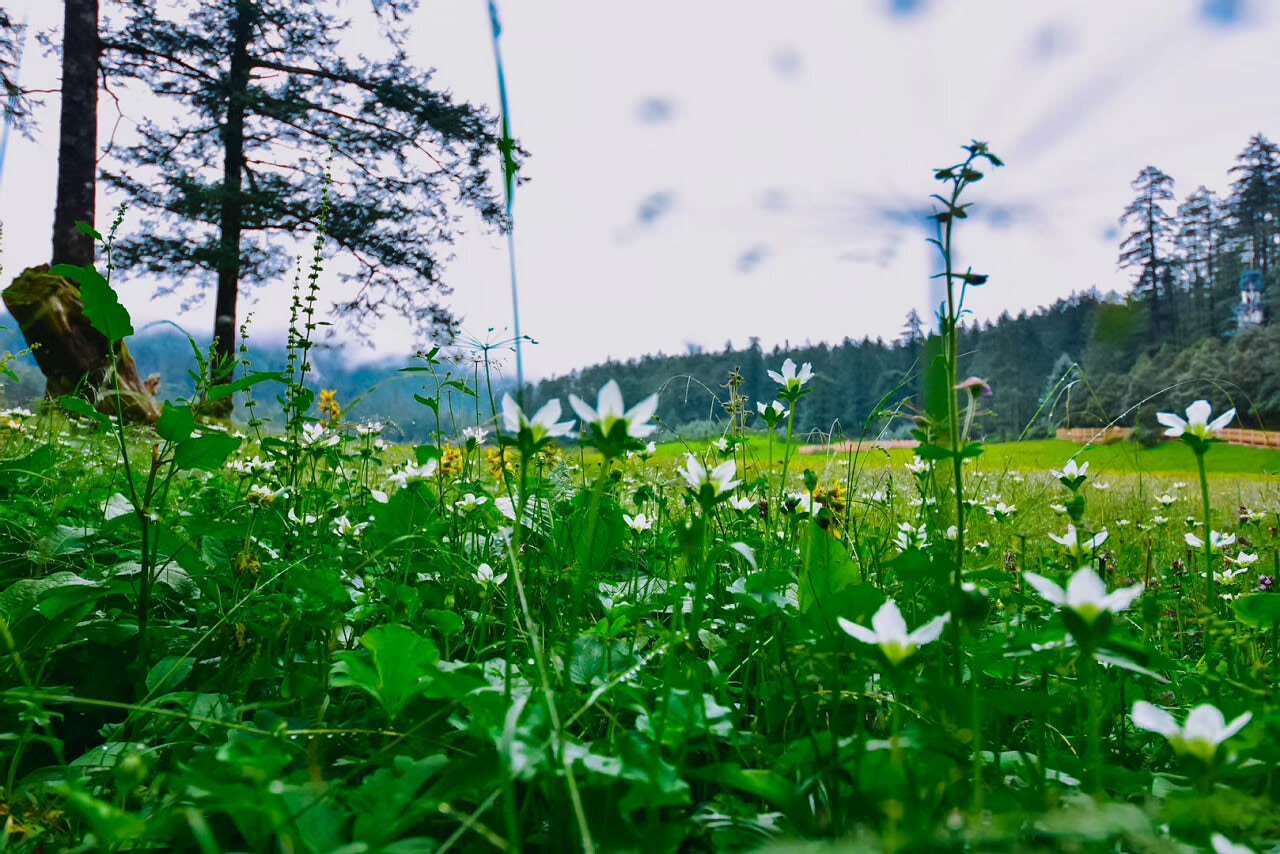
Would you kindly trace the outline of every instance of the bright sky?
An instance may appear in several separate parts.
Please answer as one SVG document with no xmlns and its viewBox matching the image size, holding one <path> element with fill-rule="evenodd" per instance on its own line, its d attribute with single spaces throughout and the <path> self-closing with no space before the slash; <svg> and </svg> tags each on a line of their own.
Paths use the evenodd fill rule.
<svg viewBox="0 0 1280 854">
<path fill-rule="evenodd" d="M 522 330 L 540 343 L 525 350 L 526 376 L 538 377 L 604 360 L 761 338 L 765 345 L 898 336 L 912 307 L 929 320 L 935 303 L 927 280 L 934 263 L 922 218 L 935 185 L 930 170 L 963 159 L 962 143 L 984 138 L 1008 164 L 972 191 L 977 215 L 959 230 L 960 262 L 992 277 L 968 304 L 980 318 L 1036 307 L 1079 289 L 1127 289 L 1130 273 L 1117 271 L 1117 216 L 1134 195 L 1128 183 L 1149 163 L 1174 176 L 1179 200 L 1203 184 L 1225 193 L 1229 168 L 1254 132 L 1280 140 L 1280 7 L 1265 0 L 809 0 L 645 0 L 500 2 L 513 131 L 531 154 L 515 209 Z M 425 0 L 410 53 L 460 98 L 496 104 L 496 85 L 485 0 Z M 55 171 L 56 98 L 49 97 L 38 144 L 11 137 L 0 202 L 8 273 L 47 260 Z M 510 335 L 512 314 L 505 242 L 499 236 L 475 233 L 457 244 L 447 275 L 468 334 L 482 340 Z M 210 301 L 179 317 L 175 303 L 151 301 L 145 283 L 132 283 L 122 297 L 137 319 L 172 318 L 202 334 L 210 323 Z M 288 284 L 272 292 L 252 289 L 261 332 L 280 324 Z M 31 44 L 22 82 L 42 88 L 56 78 L 56 67 Z M 29 9 L 35 26 L 60 19 L 60 5 L 46 0 L 6 0 L 17 18 Z M 391 323 L 377 335 L 380 353 L 413 351 L 414 343 Z M 116 120 L 108 99 L 103 101 L 104 134 Z"/>
</svg>

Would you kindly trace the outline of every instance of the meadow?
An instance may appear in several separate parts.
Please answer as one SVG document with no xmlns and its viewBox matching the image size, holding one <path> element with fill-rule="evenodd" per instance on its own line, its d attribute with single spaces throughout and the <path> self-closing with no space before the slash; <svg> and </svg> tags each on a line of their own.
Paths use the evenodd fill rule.
<svg viewBox="0 0 1280 854">
<path fill-rule="evenodd" d="M 917 449 L 851 455 L 799 454 L 794 413 L 809 403 L 810 365 L 769 364 L 776 400 L 742 400 L 729 382 L 723 437 L 712 443 L 665 442 L 652 420 L 657 398 L 624 401 L 615 384 L 527 413 L 513 397 L 462 384 L 434 354 L 407 370 L 421 377 L 420 403 L 438 415 L 441 389 L 467 389 L 493 418 L 413 448 L 388 445 L 381 424 L 353 421 L 334 394 L 307 381 L 312 316 L 300 295 L 288 370 L 272 374 L 205 361 L 192 398 L 167 402 L 155 426 L 131 426 L 77 398 L 0 417 L 0 799 L 2 851 L 519 852 L 1267 851 L 1280 844 L 1277 649 L 1280 633 L 1277 453 L 1229 447 L 1214 436 L 1233 417 L 1197 400 L 1161 417 L 1169 440 L 1154 449 L 1043 442 L 985 446 L 973 423 L 979 406 L 999 405 L 946 348 L 964 300 L 943 315 L 937 355 L 925 373 Z M 107 278 L 80 269 L 86 316 L 112 342 L 133 332 Z M 962 211 L 958 195 L 990 154 L 976 142 L 964 163 L 938 173 L 952 187 L 942 213 Z M 208 406 L 235 392 L 250 419 L 238 427 L 206 417 Z M 278 394 L 287 420 L 273 428 L 255 421 L 252 395 Z"/>
</svg>

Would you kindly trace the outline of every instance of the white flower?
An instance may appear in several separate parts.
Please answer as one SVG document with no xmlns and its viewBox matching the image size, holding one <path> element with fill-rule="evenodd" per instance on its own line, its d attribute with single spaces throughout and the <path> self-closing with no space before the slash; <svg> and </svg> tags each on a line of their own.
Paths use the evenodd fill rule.
<svg viewBox="0 0 1280 854">
<path fill-rule="evenodd" d="M 1239 566 L 1234 569 L 1227 567 L 1215 572 L 1215 580 L 1219 583 L 1226 585 L 1233 585 L 1238 577 L 1248 572 L 1247 566 Z M 1205 574 L 1201 573 L 1202 578 Z"/>
<path fill-rule="evenodd" d="M 454 506 L 457 511 L 463 515 L 469 515 L 473 513 L 483 505 L 488 502 L 488 498 L 484 496 L 477 496 L 471 493 L 466 493 L 463 498 L 455 502 Z"/>
<path fill-rule="evenodd" d="M 805 362 L 797 373 L 796 363 L 788 357 L 783 364 L 781 374 L 771 370 L 767 372 L 769 377 L 781 386 L 788 392 L 793 392 L 797 391 L 812 378 L 813 374 L 811 363 Z"/>
<path fill-rule="evenodd" d="M 1096 481 L 1091 484 L 1094 489 L 1101 490 L 1106 490 L 1110 488 L 1110 483 L 1101 481 Z"/>
<path fill-rule="evenodd" d="M 1246 567 L 1255 563 L 1258 561 L 1258 555 L 1255 553 L 1249 553 L 1241 552 L 1234 558 L 1227 557 L 1226 560 L 1235 564 L 1241 567 Z"/>
<path fill-rule="evenodd" d="M 340 515 L 334 521 L 334 531 L 340 537 L 358 537 L 364 530 L 368 526 L 368 522 L 353 524 L 346 515 Z"/>
<path fill-rule="evenodd" d="M 729 501 L 730 506 L 735 510 L 741 512 L 749 511 L 757 506 L 757 502 L 748 496 L 732 496 Z"/>
<path fill-rule="evenodd" d="M 794 502 L 790 511 L 803 514 L 816 515 L 823 505 L 821 501 L 815 501 L 810 493 L 806 492 L 790 492 L 785 496 L 789 501 Z"/>
<path fill-rule="evenodd" d="M 1091 552 L 1101 546 L 1108 538 L 1108 532 L 1104 529 L 1100 531 L 1091 538 L 1081 543 L 1078 538 L 1078 532 L 1074 525 L 1069 524 L 1065 535 L 1059 536 L 1051 533 L 1047 534 L 1050 538 L 1064 547 L 1071 554 L 1078 557 L 1086 551 Z"/>
<path fill-rule="evenodd" d="M 495 576 L 493 568 L 487 563 L 483 563 L 478 566 L 474 575 L 474 579 L 483 587 L 487 588 L 491 585 L 500 585 L 504 583 L 507 578 L 507 573 L 503 573 Z"/>
<path fill-rule="evenodd" d="M 992 505 L 985 506 L 988 513 L 994 517 L 1009 516 L 1016 512 L 1016 505 L 1008 504 L 1001 500 Z"/>
<path fill-rule="evenodd" d="M 318 517 L 311 514 L 305 514 L 300 519 L 291 506 L 286 515 L 289 520 L 295 524 L 310 525 L 318 521 Z"/>
<path fill-rule="evenodd" d="M 1069 581 L 1066 589 L 1044 577 L 1029 571 L 1023 573 L 1023 577 L 1031 584 L 1042 597 L 1052 604 L 1073 611 L 1087 623 L 1092 623 L 1104 612 L 1114 613 L 1125 610 L 1143 592 L 1144 584 L 1138 584 L 1107 593 L 1105 584 L 1092 568 L 1085 567 L 1075 572 Z"/>
<path fill-rule="evenodd" d="M 1214 833 L 1211 837 L 1211 843 L 1215 854 L 1255 854 L 1254 850 L 1246 846 L 1237 844 L 1232 842 L 1220 833 Z"/>
<path fill-rule="evenodd" d="M 318 448 L 335 446 L 340 440 L 340 436 L 319 423 L 313 422 L 305 422 L 302 427 L 301 442 L 305 447 Z"/>
<path fill-rule="evenodd" d="M 656 425 L 646 423 L 655 413 L 658 403 L 657 393 L 652 394 L 628 410 L 625 408 L 619 386 L 614 380 L 608 380 L 598 393 L 597 405 L 594 409 L 575 395 L 568 396 L 571 406 L 585 425 L 592 424 L 597 425 L 603 437 L 608 437 L 614 424 L 625 421 L 627 436 L 642 440 L 657 429 Z"/>
<path fill-rule="evenodd" d="M 887 600 L 872 617 L 872 628 L 868 629 L 843 618 L 838 618 L 838 624 L 845 632 L 863 643 L 879 646 L 891 664 L 896 665 L 912 655 L 918 647 L 936 640 L 940 637 L 944 626 L 950 619 L 949 613 L 935 618 L 909 634 L 904 618 L 894 600 Z"/>
<path fill-rule="evenodd" d="M 413 463 L 406 463 L 404 468 L 395 472 L 388 477 L 389 481 L 403 487 L 410 483 L 432 479 L 439 465 L 437 459 L 432 459 L 420 466 Z"/>
<path fill-rule="evenodd" d="M 566 435 L 572 427 L 572 422 L 557 422 L 561 412 L 561 402 L 557 399 L 553 399 L 542 406 L 534 415 L 532 419 L 528 418 L 513 397 L 508 392 L 502 399 L 502 408 L 503 430 L 515 436 L 526 430 L 535 444 L 543 439 Z"/>
<path fill-rule="evenodd" d="M 771 412 L 773 417 L 779 419 L 787 413 L 787 409 L 779 400 L 774 400 L 767 406 L 762 402 L 757 402 L 756 406 L 758 413 L 762 416 L 766 416 Z"/>
<path fill-rule="evenodd" d="M 1073 458 L 1068 460 L 1062 470 L 1051 470 L 1051 475 L 1056 478 L 1072 478 L 1085 476 L 1089 467 L 1089 463 L 1077 464 L 1076 460 Z"/>
<path fill-rule="evenodd" d="M 1219 553 L 1227 546 L 1235 544 L 1237 539 L 1235 534 L 1226 534 L 1216 531 L 1211 531 L 1209 537 L 1211 553 Z M 1189 532 L 1184 534 L 1184 540 L 1188 546 L 1198 549 L 1203 548 L 1204 540 Z"/>
<path fill-rule="evenodd" d="M 901 550 L 906 550 L 912 548 L 927 548 L 927 527 L 924 523 L 917 527 L 907 522 L 899 523 L 899 529 L 894 539 Z"/>
<path fill-rule="evenodd" d="M 691 489 L 695 492 L 701 492 L 704 485 L 712 486 L 714 498 L 723 494 L 729 492 L 742 481 L 733 479 L 736 469 L 736 461 L 730 459 L 708 471 L 697 459 L 695 455 L 690 453 L 686 455 L 686 466 L 680 472 Z"/>
<path fill-rule="evenodd" d="M 918 456 L 913 456 L 905 465 L 908 471 L 914 474 L 921 474 L 928 471 L 931 466 L 931 462 Z"/>
<path fill-rule="evenodd" d="M 489 434 L 489 430 L 482 426 L 469 426 L 462 429 L 462 436 L 466 444 L 482 445 L 486 440 Z"/>
<path fill-rule="evenodd" d="M 711 443 L 714 448 L 723 453 L 728 451 L 729 447 L 729 440 L 725 437 L 719 437 Z"/>
<path fill-rule="evenodd" d="M 1186 420 L 1173 413 L 1160 412 L 1156 414 L 1157 421 L 1166 428 L 1165 435 L 1171 437 L 1179 437 L 1186 433 L 1201 439 L 1207 439 L 1221 431 L 1235 417 L 1236 411 L 1233 407 L 1214 420 L 1209 421 L 1212 410 L 1211 405 L 1204 399 L 1193 402 L 1186 410 Z"/>
<path fill-rule="evenodd" d="M 653 520 L 649 519 L 644 513 L 640 513 L 633 517 L 627 514 L 623 514 L 624 523 L 630 528 L 637 533 L 650 530 L 653 525 Z"/>
<path fill-rule="evenodd" d="M 1176 502 L 1179 498 L 1168 494 L 1155 496 L 1155 500 L 1158 505 L 1167 506 Z"/>
<path fill-rule="evenodd" d="M 1184 726 L 1179 726 L 1168 712 L 1145 701 L 1139 701 L 1134 704 L 1131 717 L 1135 725 L 1142 729 L 1160 734 L 1166 737 L 1176 752 L 1190 754 L 1207 763 L 1213 759 L 1220 744 L 1237 733 L 1251 720 L 1252 713 L 1246 712 L 1227 724 L 1221 711 L 1211 704 L 1202 704 L 1191 710 Z"/>
</svg>

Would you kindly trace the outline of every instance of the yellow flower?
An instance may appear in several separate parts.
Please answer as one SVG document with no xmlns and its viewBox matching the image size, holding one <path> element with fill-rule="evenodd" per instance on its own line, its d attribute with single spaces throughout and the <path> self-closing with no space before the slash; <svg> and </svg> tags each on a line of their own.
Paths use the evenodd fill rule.
<svg viewBox="0 0 1280 854">
<path fill-rule="evenodd" d="M 511 457 L 509 453 L 504 460 L 504 454 L 500 448 L 492 448 L 487 450 L 486 454 L 489 474 L 493 477 L 501 479 L 505 474 L 513 471 L 513 467 Z"/>
<path fill-rule="evenodd" d="M 336 399 L 336 390 L 332 389 L 323 389 L 320 393 L 319 410 L 325 417 L 323 421 L 324 426 L 329 427 L 337 424 L 341 417 L 341 409 L 340 405 Z"/>
<path fill-rule="evenodd" d="M 456 477 L 462 473 L 464 456 L 461 450 L 451 445 L 444 447 L 439 465 L 439 469 L 443 476 L 450 478 Z"/>
</svg>

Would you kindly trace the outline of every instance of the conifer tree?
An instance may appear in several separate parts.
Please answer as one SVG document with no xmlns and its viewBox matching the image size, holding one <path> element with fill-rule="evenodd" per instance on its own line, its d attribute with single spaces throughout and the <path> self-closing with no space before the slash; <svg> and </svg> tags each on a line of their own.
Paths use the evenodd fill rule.
<svg viewBox="0 0 1280 854">
<path fill-rule="evenodd" d="M 145 224 L 118 245 L 120 266 L 140 265 L 185 282 L 216 283 L 214 338 L 216 354 L 229 360 L 234 351 L 239 287 L 276 280 L 291 264 L 279 236 L 316 227 L 326 171 L 334 177 L 326 237 L 348 259 L 337 267 L 351 288 L 339 305 L 358 326 L 391 310 L 407 316 L 424 337 L 448 337 L 457 321 L 438 298 L 444 294 L 441 251 L 457 234 L 458 206 L 473 208 L 487 223 L 502 223 L 504 212 L 490 186 L 485 162 L 499 149 L 494 120 L 484 109 L 457 101 L 431 84 L 431 75 L 408 62 L 400 20 L 416 6 L 416 0 L 373 0 L 389 57 L 375 62 L 342 47 L 352 24 L 331 12 L 334 3 L 318 0 L 114 0 L 121 14 L 103 33 L 103 66 L 107 80 L 136 81 L 186 110 L 177 121 L 147 118 L 138 124 L 141 141 L 116 155 L 120 166 L 106 170 L 105 178 L 148 214 Z"/>
<path fill-rule="evenodd" d="M 1173 233 L 1173 218 L 1162 208 L 1162 203 L 1173 200 L 1173 179 L 1156 167 L 1147 165 L 1130 185 L 1138 194 L 1122 214 L 1120 222 L 1134 226 L 1134 230 L 1125 237 L 1120 246 L 1119 267 L 1136 267 L 1140 270 L 1134 289 L 1147 304 L 1149 317 L 1149 336 L 1152 343 L 1158 342 L 1166 331 L 1165 307 L 1161 292 L 1163 283 L 1162 274 L 1167 261 L 1164 250 Z"/>
</svg>

